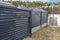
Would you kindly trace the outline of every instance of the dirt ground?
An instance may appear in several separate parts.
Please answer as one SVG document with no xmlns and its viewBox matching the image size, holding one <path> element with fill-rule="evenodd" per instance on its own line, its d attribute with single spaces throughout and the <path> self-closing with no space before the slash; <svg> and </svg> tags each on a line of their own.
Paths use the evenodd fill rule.
<svg viewBox="0 0 60 40">
<path fill-rule="evenodd" d="M 36 32 L 31 35 L 33 36 L 23 39 L 24 40 L 60 40 L 60 28 L 50 26 L 39 30 Z"/>
</svg>

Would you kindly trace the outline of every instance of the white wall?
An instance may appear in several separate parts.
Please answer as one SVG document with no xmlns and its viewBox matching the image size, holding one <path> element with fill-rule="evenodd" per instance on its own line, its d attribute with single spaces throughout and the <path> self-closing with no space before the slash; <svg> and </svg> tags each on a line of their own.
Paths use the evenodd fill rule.
<svg viewBox="0 0 60 40">
<path fill-rule="evenodd" d="M 54 15 L 56 18 L 57 16 L 57 26 L 60 27 L 60 14 L 54 14 Z M 52 17 L 53 17 L 53 15 L 53 14 L 50 14 L 48 16 L 48 26 L 49 24 L 49 18 Z"/>
</svg>

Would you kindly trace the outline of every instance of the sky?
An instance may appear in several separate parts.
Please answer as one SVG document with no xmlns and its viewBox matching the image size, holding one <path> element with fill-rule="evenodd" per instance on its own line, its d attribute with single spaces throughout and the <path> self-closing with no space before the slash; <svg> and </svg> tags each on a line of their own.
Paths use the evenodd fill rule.
<svg viewBox="0 0 60 40">
<path fill-rule="evenodd" d="M 50 2 L 60 2 L 60 0 L 50 0 Z"/>
<path fill-rule="evenodd" d="M 48 2 L 60 2 L 60 0 L 21 0 L 24 1 L 28 1 L 32 2 L 33 1 L 37 1 Z M 16 1 L 18 0 L 13 0 Z M 4 0 L 6 1 L 8 0 Z M 1 1 L 2 0 L 0 0 L 0 1 Z"/>
</svg>

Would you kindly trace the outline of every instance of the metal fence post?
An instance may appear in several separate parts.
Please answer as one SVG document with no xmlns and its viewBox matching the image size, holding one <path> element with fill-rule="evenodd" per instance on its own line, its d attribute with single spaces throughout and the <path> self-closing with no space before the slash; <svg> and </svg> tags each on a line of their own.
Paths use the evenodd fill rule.
<svg viewBox="0 0 60 40">
<path fill-rule="evenodd" d="M 42 12 L 40 12 L 40 28 L 42 24 Z"/>
<path fill-rule="evenodd" d="M 30 10 L 29 15 L 29 28 L 28 28 L 30 36 L 31 36 L 32 32 L 32 19 L 31 16 L 32 18 L 31 14 L 32 15 Z"/>
</svg>

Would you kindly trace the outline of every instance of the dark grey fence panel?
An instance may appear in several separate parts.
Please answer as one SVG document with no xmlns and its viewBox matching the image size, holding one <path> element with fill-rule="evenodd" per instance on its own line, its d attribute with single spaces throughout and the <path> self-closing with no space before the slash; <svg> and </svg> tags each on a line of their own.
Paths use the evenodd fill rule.
<svg viewBox="0 0 60 40">
<path fill-rule="evenodd" d="M 42 13 L 33 11 L 32 14 L 32 28 L 35 27 L 39 26 L 40 24 L 40 14 Z"/>
<path fill-rule="evenodd" d="M 13 11 L 6 10 L 2 8 L 2 10 L 0 10 L 0 40 L 9 40 L 7 39 L 11 40 L 8 38 L 13 38 L 14 37 L 13 33 L 14 34 L 13 30 L 15 30 L 14 26 L 15 28 L 15 24 L 14 20 L 15 20 L 13 16 L 16 15 L 11 12 Z"/>
<path fill-rule="evenodd" d="M 42 13 L 42 24 L 47 23 L 47 13 L 43 12 L 45 13 Z"/>
<path fill-rule="evenodd" d="M 20 33 L 20 39 L 28 36 L 32 34 L 28 32 L 30 31 L 29 28 L 30 28 L 29 24 L 30 26 L 29 19 L 30 21 L 29 16 L 29 12 L 27 11 L 20 11 L 22 12 L 17 12 L 17 18 L 15 22 L 16 22 L 16 29 L 17 27 L 16 32 L 17 30 L 16 34 L 19 35 L 18 33 Z"/>
<path fill-rule="evenodd" d="M 0 40 L 22 40 L 24 38 L 28 36 L 31 35 L 30 17 L 31 15 L 30 15 L 30 11 L 27 10 L 20 10 L 20 9 L 8 9 L 8 8 L 5 8 L 6 9 L 2 8 L 0 9 Z M 2 10 L 1 10 L 2 9 Z M 30 31 L 30 32 L 29 32 Z"/>
</svg>

